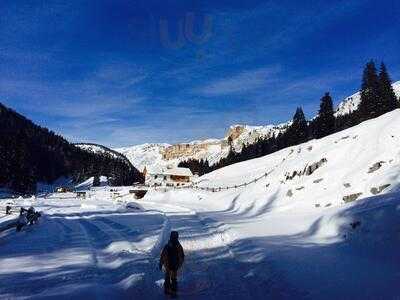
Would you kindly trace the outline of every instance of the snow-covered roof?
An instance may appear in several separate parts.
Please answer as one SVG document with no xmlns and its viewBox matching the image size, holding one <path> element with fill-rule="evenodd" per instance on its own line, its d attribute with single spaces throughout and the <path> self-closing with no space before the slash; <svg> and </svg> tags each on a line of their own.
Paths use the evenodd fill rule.
<svg viewBox="0 0 400 300">
<path fill-rule="evenodd" d="M 167 169 L 165 170 L 164 174 L 168 175 L 183 176 L 187 176 L 189 177 L 194 176 L 189 168 L 175 167 L 177 168 Z"/>
<path fill-rule="evenodd" d="M 148 174 L 158 175 L 159 174 L 163 174 L 163 168 L 159 166 L 148 166 L 150 167 L 145 166 L 146 169 Z"/>
<path fill-rule="evenodd" d="M 156 175 L 166 175 L 183 176 L 187 176 L 189 177 L 194 176 L 189 168 L 175 167 L 171 167 L 173 168 L 153 168 L 149 170 L 148 171 L 149 174 Z"/>
</svg>

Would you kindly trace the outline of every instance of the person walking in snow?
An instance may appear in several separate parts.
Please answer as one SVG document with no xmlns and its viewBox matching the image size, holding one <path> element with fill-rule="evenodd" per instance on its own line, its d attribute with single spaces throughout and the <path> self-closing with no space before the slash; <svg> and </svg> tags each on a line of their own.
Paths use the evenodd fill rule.
<svg viewBox="0 0 400 300">
<path fill-rule="evenodd" d="M 185 257 L 183 248 L 179 242 L 179 233 L 176 231 L 171 231 L 169 242 L 165 245 L 163 249 L 160 258 L 159 267 L 160 271 L 164 265 L 165 271 L 165 275 L 164 290 L 166 294 L 175 294 L 177 291 L 177 271 L 182 267 Z"/>
<path fill-rule="evenodd" d="M 35 221 L 35 214 L 36 214 L 35 210 L 33 206 L 31 206 L 27 211 L 27 220 L 29 224 L 29 225 L 33 225 L 34 221 Z"/>
<path fill-rule="evenodd" d="M 20 213 L 17 223 L 16 228 L 17 232 L 21 231 L 22 228 L 27 224 L 27 220 L 25 212 L 26 210 L 22 207 L 21 206 Z"/>
</svg>

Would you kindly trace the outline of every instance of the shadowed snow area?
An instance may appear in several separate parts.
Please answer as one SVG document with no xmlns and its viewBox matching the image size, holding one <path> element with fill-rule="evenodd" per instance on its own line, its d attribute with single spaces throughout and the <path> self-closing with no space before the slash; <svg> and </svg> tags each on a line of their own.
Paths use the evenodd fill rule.
<svg viewBox="0 0 400 300">
<path fill-rule="evenodd" d="M 119 197 L 107 187 L 92 188 L 85 199 L 77 199 L 74 194 L 51 194 L 44 197 L 13 200 L 15 206 L 33 206 L 44 212 L 40 224 L 24 228 L 20 233 L 5 227 L 17 217 L 0 215 L 0 292 L 0 298 L 69 299 L 164 299 L 162 284 L 163 273 L 158 270 L 159 254 L 171 230 L 178 230 L 187 258 L 179 276 L 179 297 L 185 299 L 399 299 L 400 265 L 400 195 L 398 191 L 400 164 L 400 109 L 377 118 L 320 140 L 315 140 L 260 158 L 229 166 L 199 178 L 198 188 L 215 188 L 239 185 L 257 178 L 262 178 L 245 186 L 213 192 L 196 188 L 164 191 L 150 190 L 142 200 L 134 200 L 127 188 L 119 188 Z M 126 209 L 126 203 L 137 202 L 140 209 Z M 0 201 L 1 212 L 9 198 Z"/>
</svg>

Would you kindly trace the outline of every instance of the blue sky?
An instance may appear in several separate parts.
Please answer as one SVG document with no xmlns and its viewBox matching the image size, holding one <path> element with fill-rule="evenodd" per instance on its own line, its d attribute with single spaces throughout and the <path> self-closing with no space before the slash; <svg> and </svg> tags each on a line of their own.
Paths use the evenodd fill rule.
<svg viewBox="0 0 400 300">
<path fill-rule="evenodd" d="M 400 1 L 284 1 L 188 1 L 156 0 L 136 1 L 101 0 L 93 1 L 17 1 L 1 0 L 0 5 L 0 101 L 40 124 L 60 133 L 72 141 L 92 141 L 115 147 L 151 142 L 165 142 L 172 143 L 214 137 L 222 137 L 229 126 L 238 123 L 260 125 L 286 121 L 291 118 L 297 106 L 302 106 L 307 116 L 312 117 L 318 109 L 320 97 L 329 90 L 336 103 L 359 88 L 363 65 L 371 58 L 385 61 L 394 80 L 400 80 Z"/>
</svg>

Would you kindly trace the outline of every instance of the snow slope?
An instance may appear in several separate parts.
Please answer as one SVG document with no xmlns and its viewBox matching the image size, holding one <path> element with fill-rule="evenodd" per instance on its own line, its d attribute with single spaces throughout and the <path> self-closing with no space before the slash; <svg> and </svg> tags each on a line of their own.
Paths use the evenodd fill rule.
<svg viewBox="0 0 400 300">
<path fill-rule="evenodd" d="M 313 140 L 297 146 L 290 147 L 264 157 L 235 164 L 215 171 L 199 178 L 198 187 L 223 188 L 247 183 L 268 173 L 269 174 L 255 183 L 249 184 L 256 189 L 247 189 L 238 196 L 248 199 L 237 209 L 256 214 L 265 201 L 261 202 L 256 200 L 256 193 L 268 193 L 270 200 L 279 199 L 273 203 L 283 209 L 293 208 L 299 205 L 314 209 L 318 203 L 321 207 L 328 205 L 343 205 L 345 196 L 361 193 L 360 198 L 370 196 L 385 185 L 390 185 L 385 188 L 384 192 L 397 190 L 399 184 L 400 164 L 400 110 L 398 109 L 378 118 L 367 121 L 359 125 L 319 140 Z M 292 176 L 294 172 L 301 173 L 308 167 L 319 162 L 322 165 L 309 175 Z"/>
<path fill-rule="evenodd" d="M 117 158 L 119 157 L 118 153 L 116 153 L 110 149 L 109 149 L 104 146 L 96 144 L 86 143 L 76 143 L 74 145 L 83 150 L 90 152 L 102 154 L 103 153 L 107 153 L 111 155 L 112 157 Z"/>
<path fill-rule="evenodd" d="M 205 298 L 216 295 L 220 298 L 263 299 L 267 298 L 280 299 L 397 299 L 399 295 L 397 287 L 400 277 L 398 270 L 400 259 L 396 252 L 400 243 L 398 232 L 400 224 L 400 194 L 398 190 L 400 179 L 400 110 L 397 110 L 320 140 L 316 140 L 263 157 L 222 168 L 199 178 L 198 186 L 204 189 L 172 191 L 166 193 L 154 192 L 145 197 L 159 204 L 184 207 L 199 219 L 203 230 L 213 228 L 217 239 L 198 233 L 201 238 L 198 245 L 201 258 L 196 262 L 212 266 L 214 273 L 210 277 L 210 282 L 217 282 L 218 290 L 200 297 Z M 307 167 L 323 159 L 327 159 L 311 174 L 291 177 L 294 171 L 301 173 Z M 220 187 L 235 187 L 245 182 L 251 182 L 246 186 L 213 192 L 209 189 Z M 347 203 L 343 200 L 354 200 L 350 196 L 362 193 L 357 200 Z M 189 228 L 179 224 L 175 227 L 185 232 Z M 224 282 L 226 274 L 230 274 L 228 288 Z M 371 198 L 372 191 L 381 193 Z M 254 182 L 252 178 L 261 178 Z"/>
<path fill-rule="evenodd" d="M 89 143 L 75 143 L 74 145 L 79 148 L 86 151 L 99 154 L 106 154 L 114 158 L 117 158 L 122 160 L 126 162 L 127 165 L 131 166 L 131 163 L 129 159 L 124 155 L 119 152 L 112 149 L 106 147 L 102 145 Z"/>
<path fill-rule="evenodd" d="M 163 160 L 162 155 L 162 151 L 170 145 L 168 144 L 144 144 L 130 147 L 118 148 L 114 150 L 118 151 L 127 157 L 130 161 L 139 171 L 143 171 L 145 166 L 150 167 L 165 166 L 167 162 Z"/>
<path fill-rule="evenodd" d="M 83 191 L 88 190 L 93 187 L 94 177 L 90 177 L 90 178 L 74 186 L 74 189 L 77 190 L 81 190 Z M 99 186 L 107 186 L 108 184 L 108 178 L 104 176 L 100 176 L 99 179 Z"/>
</svg>

